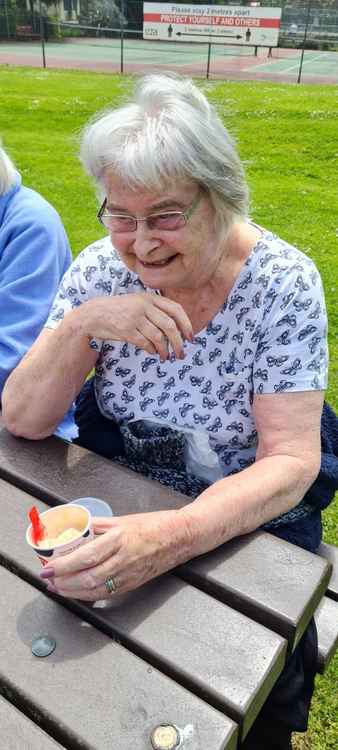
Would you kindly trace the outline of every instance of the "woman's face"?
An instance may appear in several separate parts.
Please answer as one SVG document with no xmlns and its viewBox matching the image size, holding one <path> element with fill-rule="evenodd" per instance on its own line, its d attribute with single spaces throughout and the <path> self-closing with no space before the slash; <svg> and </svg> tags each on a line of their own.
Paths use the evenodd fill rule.
<svg viewBox="0 0 338 750">
<path fill-rule="evenodd" d="M 150 228 L 145 221 L 139 222 L 135 231 L 127 232 L 111 231 L 111 239 L 122 260 L 129 269 L 137 274 L 145 286 L 162 290 L 195 288 L 204 285 L 213 275 L 218 265 L 221 254 L 219 237 L 215 229 L 215 213 L 208 195 L 195 183 L 188 181 L 169 187 L 161 193 L 149 192 L 144 190 L 134 191 L 122 184 L 120 180 L 107 171 L 104 182 L 106 190 L 107 201 L 106 212 L 124 214 L 138 218 L 165 211 L 187 211 L 200 192 L 198 204 L 184 226 L 174 230 L 167 230 Z"/>
</svg>

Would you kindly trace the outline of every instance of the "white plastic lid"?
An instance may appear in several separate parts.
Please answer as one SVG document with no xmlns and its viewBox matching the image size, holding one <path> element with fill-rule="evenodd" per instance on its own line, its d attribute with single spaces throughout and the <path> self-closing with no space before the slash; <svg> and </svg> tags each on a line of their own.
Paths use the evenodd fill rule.
<svg viewBox="0 0 338 750">
<path fill-rule="evenodd" d="M 111 508 L 108 503 L 100 499 L 92 497 L 83 497 L 79 498 L 76 498 L 68 504 L 79 504 L 83 506 L 88 509 L 92 516 L 106 516 L 106 517 L 114 515 Z"/>
</svg>

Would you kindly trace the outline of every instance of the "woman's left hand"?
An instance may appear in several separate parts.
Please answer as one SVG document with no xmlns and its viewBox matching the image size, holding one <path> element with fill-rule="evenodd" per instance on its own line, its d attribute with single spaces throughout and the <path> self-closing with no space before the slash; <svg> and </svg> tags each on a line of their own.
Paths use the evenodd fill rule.
<svg viewBox="0 0 338 750">
<path fill-rule="evenodd" d="M 106 579 L 112 577 L 118 593 L 123 593 L 132 590 L 181 563 L 192 556 L 183 514 L 175 510 L 145 513 L 119 517 L 92 519 L 96 538 L 68 555 L 57 558 L 45 567 L 40 575 L 46 582 L 49 590 L 60 595 L 87 601 L 93 601 L 111 598 L 105 583 Z"/>
</svg>

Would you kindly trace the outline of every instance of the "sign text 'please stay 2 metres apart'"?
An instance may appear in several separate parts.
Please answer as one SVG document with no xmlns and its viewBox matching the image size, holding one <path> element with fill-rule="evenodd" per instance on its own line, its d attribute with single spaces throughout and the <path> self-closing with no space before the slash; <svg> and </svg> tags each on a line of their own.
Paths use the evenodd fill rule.
<svg viewBox="0 0 338 750">
<path fill-rule="evenodd" d="M 144 7 L 143 39 L 197 42 L 205 41 L 215 43 L 273 47 L 278 45 L 278 39 L 281 15 L 281 8 L 230 6 L 187 5 L 150 3 L 145 2 Z"/>
</svg>

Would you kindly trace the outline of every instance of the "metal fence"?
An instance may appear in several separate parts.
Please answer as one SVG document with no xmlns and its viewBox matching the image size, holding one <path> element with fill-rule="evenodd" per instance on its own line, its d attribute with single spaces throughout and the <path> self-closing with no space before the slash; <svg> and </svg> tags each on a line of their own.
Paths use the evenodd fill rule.
<svg viewBox="0 0 338 750">
<path fill-rule="evenodd" d="M 307 48 L 338 50 L 338 0 L 278 0 L 260 0 L 259 5 L 268 7 L 275 6 L 282 8 L 281 24 L 279 40 L 279 46 L 302 48 L 306 29 Z M 116 0 L 114 5 L 119 7 L 119 15 L 107 15 L 106 11 L 91 13 L 85 0 L 80 0 L 77 14 L 73 11 L 68 13 L 69 18 L 57 18 L 48 13 L 48 20 L 54 24 L 49 30 L 50 35 L 58 37 L 75 37 L 84 35 L 84 27 L 87 27 L 88 36 L 103 35 L 121 30 L 127 34 L 129 38 L 138 37 L 142 34 L 143 20 L 143 0 Z M 9 0 L 0 0 L 0 39 L 16 40 L 24 38 L 19 27 L 30 27 L 32 35 L 40 32 L 40 17 L 38 13 L 20 9 Z M 196 0 L 188 5 L 250 5 L 252 0 L 221 0 Z M 64 26 L 66 20 L 70 21 L 68 27 Z M 181 7 L 186 4 L 184 0 L 180 3 Z M 96 9 L 93 2 L 90 7 Z M 26 34 L 28 40 L 28 30 Z"/>
<path fill-rule="evenodd" d="M 159 43 L 143 39 L 143 0 L 132 0 L 116 2 L 119 7 L 119 12 L 115 19 L 119 23 L 115 27 L 97 15 L 93 18 L 80 14 L 77 20 L 66 22 L 54 18 L 16 9 L 11 6 L 11 12 L 5 4 L 6 0 L 0 0 L 0 40 L 27 42 L 40 41 L 41 47 L 41 62 L 45 68 L 52 55 L 48 42 L 60 42 L 57 60 L 62 58 L 62 44 L 68 41 L 83 42 L 88 39 L 92 47 L 97 43 L 97 60 L 103 57 L 104 40 L 111 40 L 114 51 L 114 72 L 127 72 L 142 71 L 142 60 L 145 70 L 151 63 L 155 66 L 170 66 L 170 62 L 176 55 L 175 68 L 178 64 L 182 71 L 209 78 L 211 72 L 216 74 L 221 48 L 223 56 L 257 56 L 258 48 L 237 45 L 235 50 L 226 44 L 218 45 L 205 41 L 196 43 L 163 41 Z M 282 7 L 282 23 L 278 48 L 273 50 L 273 55 L 282 58 L 288 55 L 292 49 L 301 51 L 292 66 L 295 70 L 299 60 L 299 69 L 295 72 L 296 80 L 301 81 L 304 53 L 305 49 L 338 50 L 338 0 L 331 0 L 331 5 L 326 7 L 318 0 L 304 0 L 300 3 L 294 0 L 291 6 L 286 0 L 261 0 L 261 5 Z M 265 51 L 265 56 L 271 57 L 271 48 Z M 65 57 L 68 46 L 64 44 Z M 93 54 L 93 69 L 95 69 L 95 59 Z M 223 2 L 222 5 L 236 4 Z M 195 58 L 199 63 L 192 63 Z M 53 49 L 55 57 L 56 44 Z M 58 64 L 52 61 L 53 67 Z M 70 44 L 68 50 L 70 55 Z"/>
</svg>

